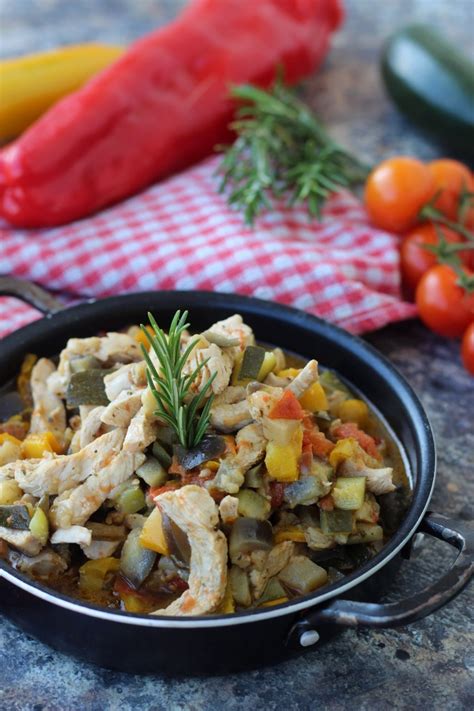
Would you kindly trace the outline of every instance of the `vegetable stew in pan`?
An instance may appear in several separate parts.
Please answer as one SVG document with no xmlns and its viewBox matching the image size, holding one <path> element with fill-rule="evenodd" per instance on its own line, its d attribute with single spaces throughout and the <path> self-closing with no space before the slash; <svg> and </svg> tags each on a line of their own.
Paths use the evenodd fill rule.
<svg viewBox="0 0 474 711">
<path fill-rule="evenodd" d="M 397 527 L 411 493 L 400 449 L 369 405 L 331 370 L 321 371 L 316 360 L 306 362 L 277 348 L 259 345 L 251 329 L 238 314 L 214 324 L 198 335 L 191 336 L 186 313 L 177 312 L 166 334 L 150 315 L 150 325 L 92 337 L 70 339 L 56 362 L 27 354 L 15 383 L 0 395 L 0 551 L 13 567 L 63 593 L 103 606 L 132 612 L 179 616 L 221 614 L 275 605 L 312 592 L 344 576 L 376 553 Z"/>
</svg>

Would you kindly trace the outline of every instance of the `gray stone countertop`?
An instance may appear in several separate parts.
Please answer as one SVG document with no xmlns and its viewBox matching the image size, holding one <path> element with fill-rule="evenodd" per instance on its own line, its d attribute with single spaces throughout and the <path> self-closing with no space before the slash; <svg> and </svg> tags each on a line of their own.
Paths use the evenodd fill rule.
<svg viewBox="0 0 474 711">
<path fill-rule="evenodd" d="M 99 669 L 63 656 L 17 630 L 6 620 L 0 621 L 0 709 L 7 711 L 139 709 L 238 709 L 242 708 L 351 710 L 356 709 L 468 709 L 474 706 L 473 587 L 426 620 L 398 630 L 348 631 L 320 649 L 314 649 L 298 659 L 251 673 L 204 679 L 162 679 L 159 675 L 143 677 Z M 428 159 L 444 153 L 400 117 L 384 95 L 376 64 L 383 39 L 396 27 L 415 21 L 432 23 L 473 56 L 474 1 L 468 0 L 346 0 L 347 19 L 322 70 L 307 82 L 306 98 L 340 140 L 370 160 L 404 152 Z M 436 436 L 439 456 L 438 477 L 431 508 L 458 519 L 472 519 L 474 464 L 474 381 L 461 368 L 458 343 L 437 338 L 415 321 L 394 325 L 367 336 L 368 340 L 388 356 L 414 386 L 431 418 Z M 179 0 L 0 0 L 0 55 L 9 56 L 79 41 L 127 42 L 169 19 L 185 2 Z M 389 599 L 396 600 L 435 579 L 453 561 L 444 544 L 428 542 L 417 559 L 404 564 Z"/>
</svg>

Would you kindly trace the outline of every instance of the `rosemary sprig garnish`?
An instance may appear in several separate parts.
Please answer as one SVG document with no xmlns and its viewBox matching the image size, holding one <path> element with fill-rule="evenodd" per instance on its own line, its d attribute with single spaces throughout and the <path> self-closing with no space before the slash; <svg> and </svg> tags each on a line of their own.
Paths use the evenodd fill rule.
<svg viewBox="0 0 474 711">
<path fill-rule="evenodd" d="M 310 215 L 320 219 L 322 206 L 329 195 L 343 187 L 349 187 L 364 180 L 370 169 L 332 140 L 314 114 L 278 78 L 269 92 L 250 85 L 235 86 L 231 91 L 231 96 L 245 103 L 236 113 L 237 119 L 230 125 L 238 136 L 231 147 L 222 147 L 226 152 L 218 172 L 223 176 L 218 189 L 222 192 L 229 188 L 228 199 L 229 204 L 243 211 L 247 224 L 252 224 L 261 211 L 271 206 L 271 198 L 287 197 L 288 204 L 302 203 L 306 204 Z"/>
<path fill-rule="evenodd" d="M 146 349 L 142 346 L 142 350 L 147 366 L 147 381 L 157 403 L 156 415 L 173 429 L 183 447 L 189 449 L 197 446 L 203 437 L 209 423 L 210 412 L 214 396 L 210 395 L 204 405 L 208 392 L 216 375 L 214 372 L 196 396 L 190 390 L 209 359 L 201 361 L 192 372 L 186 375 L 183 372 L 186 361 L 199 340 L 199 336 L 191 340 L 181 354 L 181 339 L 183 332 L 190 326 L 187 322 L 188 312 L 178 310 L 173 318 L 167 335 L 159 326 L 152 314 L 148 313 L 149 322 L 153 330 L 153 335 L 144 325 L 140 326 L 159 362 L 159 371 L 155 366 Z"/>
</svg>

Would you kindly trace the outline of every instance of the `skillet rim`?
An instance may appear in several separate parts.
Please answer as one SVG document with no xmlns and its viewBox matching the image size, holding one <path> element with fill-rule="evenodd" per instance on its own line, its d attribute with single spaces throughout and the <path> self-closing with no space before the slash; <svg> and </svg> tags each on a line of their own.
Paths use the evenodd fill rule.
<svg viewBox="0 0 474 711">
<path fill-rule="evenodd" d="M 0 577 L 37 597 L 63 608 L 89 616 L 131 625 L 162 628 L 197 628 L 229 626 L 284 616 L 314 607 L 331 598 L 342 595 L 380 570 L 404 547 L 419 525 L 428 507 L 436 479 L 436 455 L 433 431 L 427 415 L 417 395 L 404 377 L 385 356 L 360 338 L 318 317 L 292 307 L 243 295 L 216 292 L 185 290 L 138 292 L 90 300 L 54 313 L 48 313 L 45 317 L 16 331 L 0 341 L 0 362 L 14 356 L 17 351 L 54 328 L 69 327 L 96 313 L 106 317 L 108 312 L 127 306 L 146 310 L 147 302 L 161 300 L 167 309 L 173 308 L 173 302 L 182 301 L 191 311 L 193 303 L 200 308 L 212 308 L 212 300 L 216 301 L 220 310 L 245 310 L 246 314 L 261 315 L 312 332 L 334 341 L 344 348 L 351 358 L 360 357 L 392 388 L 398 387 L 398 395 L 409 410 L 420 462 L 411 503 L 403 521 L 392 537 L 372 559 L 341 580 L 333 583 L 312 594 L 266 609 L 222 615 L 187 617 L 172 617 L 131 613 L 99 607 L 59 593 L 15 570 L 4 561 L 0 559 Z M 181 303 L 175 303 L 175 308 L 182 307 Z"/>
</svg>

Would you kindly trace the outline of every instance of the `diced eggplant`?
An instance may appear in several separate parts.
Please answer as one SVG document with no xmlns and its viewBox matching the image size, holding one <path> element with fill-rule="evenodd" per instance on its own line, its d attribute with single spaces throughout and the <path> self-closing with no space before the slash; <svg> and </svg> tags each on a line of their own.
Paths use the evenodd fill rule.
<svg viewBox="0 0 474 711">
<path fill-rule="evenodd" d="M 191 549 L 187 535 L 179 528 L 173 520 L 169 518 L 166 514 L 162 513 L 162 523 L 164 532 L 170 555 L 189 568 L 191 557 Z"/>
<path fill-rule="evenodd" d="M 136 471 L 137 476 L 141 478 L 147 484 L 152 487 L 157 487 L 163 485 L 166 481 L 168 477 L 168 473 L 160 462 L 154 457 L 149 456 L 145 461 Z"/>
<path fill-rule="evenodd" d="M 260 463 L 248 470 L 245 476 L 245 485 L 247 488 L 258 489 L 263 485 L 263 468 L 262 463 Z"/>
<path fill-rule="evenodd" d="M 290 484 L 285 487 L 284 494 L 284 499 L 292 509 L 298 505 L 310 505 L 314 503 L 321 497 L 327 493 L 327 489 L 320 481 L 317 477 L 312 476 L 308 476 Z"/>
<path fill-rule="evenodd" d="M 330 511 L 321 510 L 320 515 L 321 528 L 324 534 L 337 533 L 351 533 L 353 529 L 353 518 L 352 511 L 344 510 L 335 510 Z"/>
<path fill-rule="evenodd" d="M 170 455 L 162 445 L 156 440 L 152 447 L 152 451 L 153 455 L 162 465 L 167 472 L 171 465 L 172 459 Z"/>
<path fill-rule="evenodd" d="M 258 602 L 261 604 L 274 600 L 278 600 L 287 596 L 287 592 L 280 582 L 277 577 L 274 577 L 269 580 L 265 589 Z"/>
<path fill-rule="evenodd" d="M 336 481 L 335 485 L 331 493 L 336 508 L 343 510 L 357 510 L 363 505 L 366 485 L 366 477 L 338 477 Z"/>
<path fill-rule="evenodd" d="M 216 333 L 210 329 L 201 334 L 209 343 L 213 343 L 221 348 L 240 346 L 240 339 L 237 337 L 233 337 L 225 335 L 226 334 Z"/>
<path fill-rule="evenodd" d="M 267 519 L 271 510 L 271 504 L 266 498 L 251 489 L 241 489 L 238 494 L 238 511 L 240 516 L 261 520 Z"/>
<path fill-rule="evenodd" d="M 273 545 L 272 525 L 267 521 L 263 521 L 253 518 L 241 517 L 234 522 L 232 527 L 229 539 L 229 551 L 232 562 L 242 554 L 249 553 L 256 550 L 270 550 Z"/>
<path fill-rule="evenodd" d="M 160 426 L 158 430 L 157 437 L 157 441 L 164 447 L 171 452 L 174 444 L 178 441 L 178 438 L 175 431 L 171 427 L 165 426 Z"/>
<path fill-rule="evenodd" d="M 248 607 L 252 601 L 248 576 L 246 572 L 237 566 L 231 566 L 229 573 L 229 578 L 233 599 L 239 606 Z"/>
<path fill-rule="evenodd" d="M 283 585 L 290 590 L 301 595 L 309 594 L 320 587 L 327 583 L 328 576 L 327 571 L 315 563 L 305 556 L 294 556 L 285 568 L 279 573 L 278 578 Z"/>
<path fill-rule="evenodd" d="M 223 436 L 217 435 L 206 435 L 201 441 L 197 447 L 187 450 L 180 445 L 174 445 L 174 452 L 180 465 L 186 470 L 190 470 L 202 464 L 207 461 L 217 459 L 224 454 L 226 447 L 226 442 Z"/>
<path fill-rule="evenodd" d="M 107 370 L 91 369 L 78 372 L 72 374 L 66 393 L 66 403 L 68 408 L 75 408 L 81 405 L 93 405 L 97 406 L 109 404 L 109 400 L 105 392 L 104 377 L 109 371 Z"/>
<path fill-rule="evenodd" d="M 87 355 L 74 358 L 70 361 L 70 368 L 72 373 L 76 373 L 81 372 L 88 370 L 97 370 L 101 369 L 101 362 L 95 357 L 91 355 Z"/>
<path fill-rule="evenodd" d="M 150 549 L 142 547 L 139 540 L 141 531 L 138 529 L 132 529 L 129 534 L 123 546 L 120 561 L 120 570 L 123 575 L 135 588 L 139 588 L 149 574 L 156 560 L 156 553 Z"/>
<path fill-rule="evenodd" d="M 0 527 L 2 527 L 19 530 L 28 530 L 31 518 L 30 514 L 27 507 L 23 505 L 2 505 L 0 508 Z"/>
</svg>

